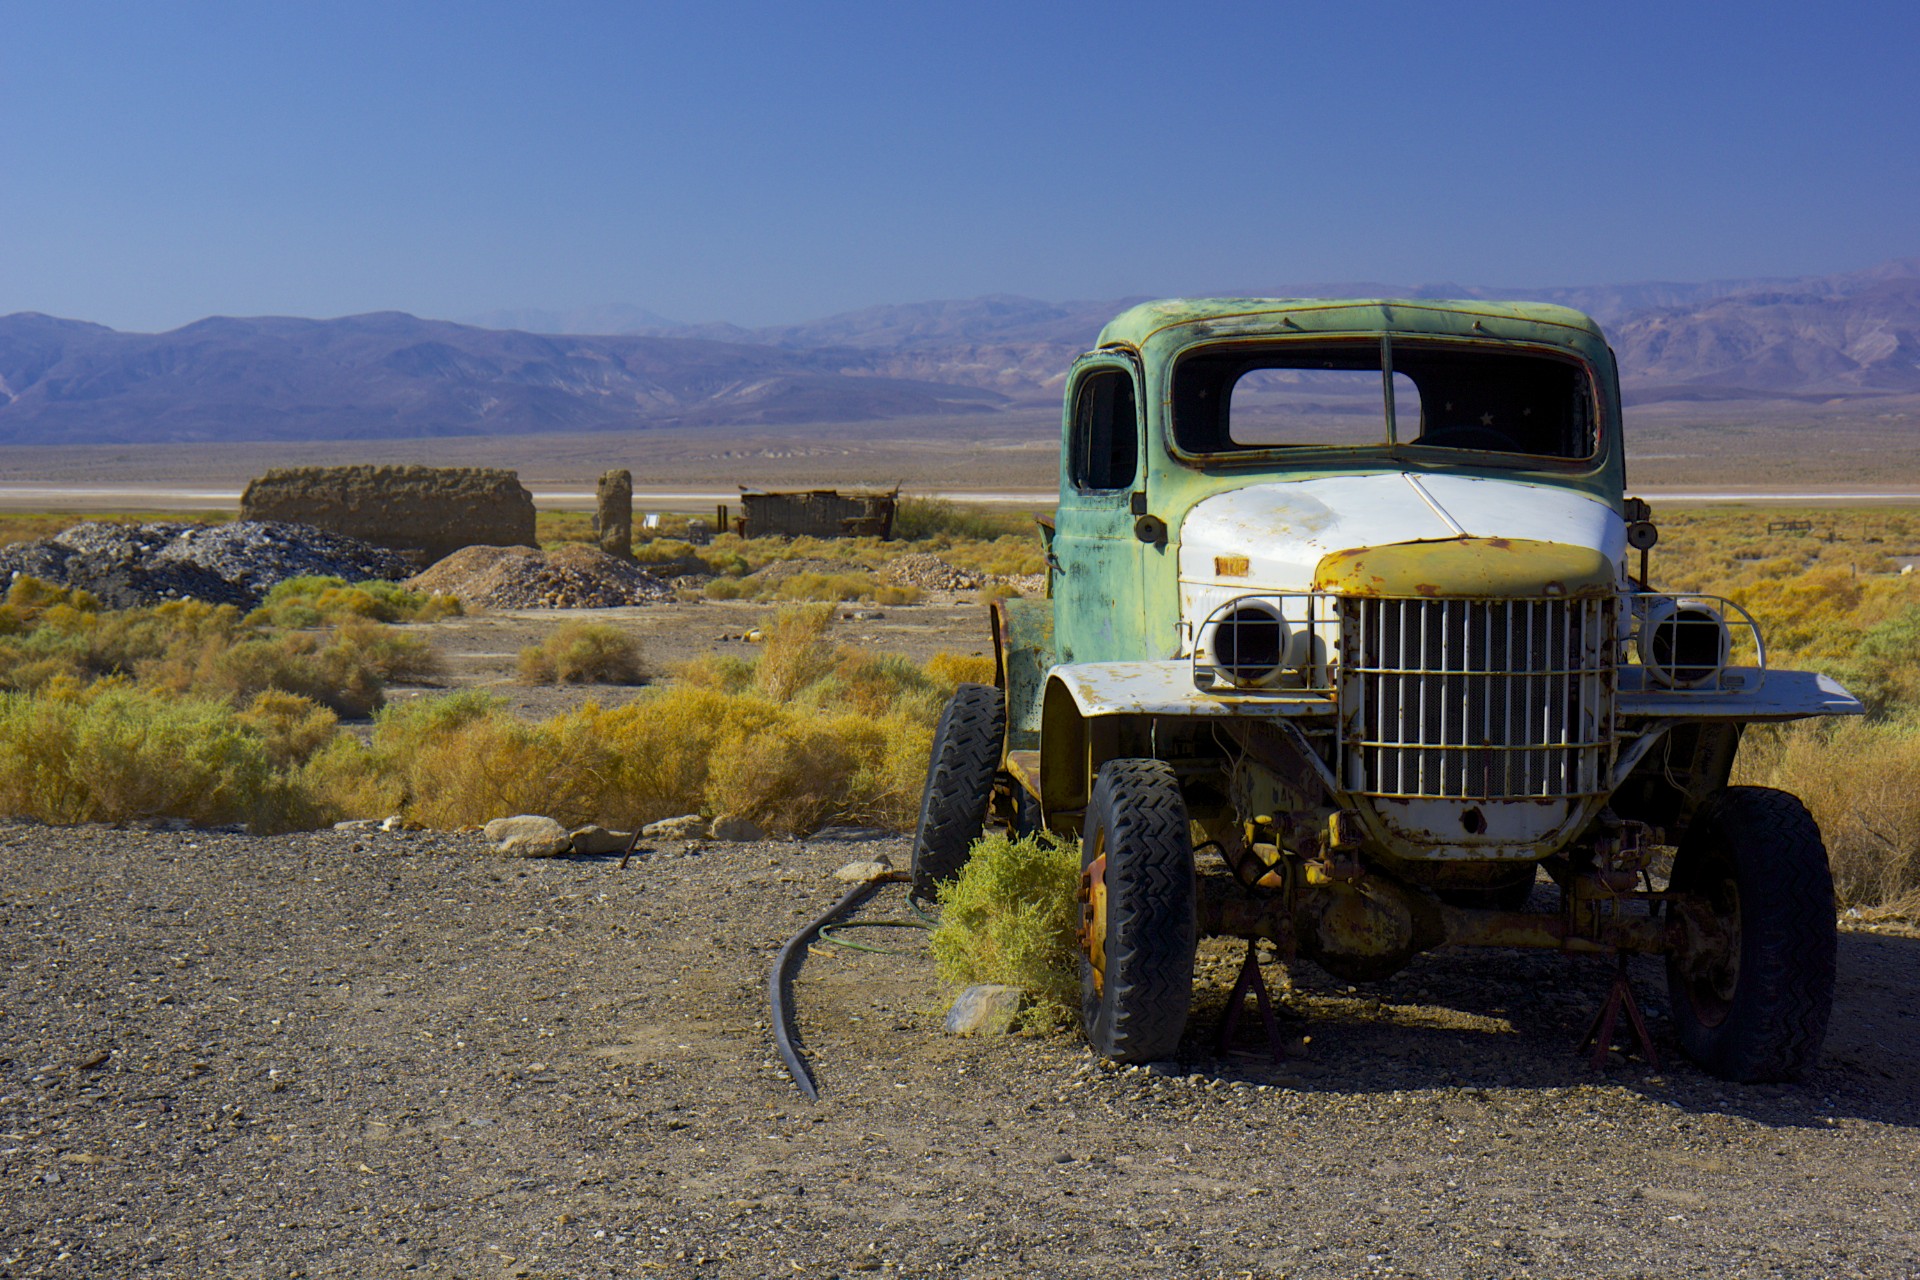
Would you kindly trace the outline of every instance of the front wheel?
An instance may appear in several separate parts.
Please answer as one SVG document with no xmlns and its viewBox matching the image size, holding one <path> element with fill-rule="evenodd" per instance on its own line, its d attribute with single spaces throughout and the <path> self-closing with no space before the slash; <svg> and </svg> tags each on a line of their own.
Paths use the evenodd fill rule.
<svg viewBox="0 0 1920 1280">
<path fill-rule="evenodd" d="M 1140 1063 L 1169 1058 L 1177 1052 L 1189 1014 L 1197 939 L 1195 874 L 1186 807 L 1175 774 L 1166 763 L 1148 758 L 1109 761 L 1098 772 L 1087 812 L 1082 852 L 1082 1015 L 1089 1044 L 1101 1056 L 1115 1062 Z"/>
<path fill-rule="evenodd" d="M 961 683 L 937 723 L 912 853 L 913 893 L 926 900 L 934 899 L 936 885 L 958 876 L 983 828 L 1005 733 L 1006 705 L 1003 692 L 994 686 Z"/>
<path fill-rule="evenodd" d="M 1814 1063 L 1825 1035 L 1833 997 L 1837 944 L 1833 884 L 1820 830 L 1798 797 L 1763 787 L 1729 787 L 1711 797 L 1696 816 L 1676 856 L 1667 911 L 1680 927 L 1676 946 L 1667 957 L 1668 990 L 1678 1037 L 1684 1051 L 1711 1074 L 1742 1083 L 1795 1079 Z"/>
</svg>

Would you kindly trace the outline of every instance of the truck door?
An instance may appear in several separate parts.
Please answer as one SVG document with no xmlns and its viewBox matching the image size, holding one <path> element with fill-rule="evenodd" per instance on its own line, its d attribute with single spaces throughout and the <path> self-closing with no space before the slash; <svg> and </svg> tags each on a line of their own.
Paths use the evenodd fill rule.
<svg viewBox="0 0 1920 1280">
<path fill-rule="evenodd" d="M 1060 498 L 1053 542 L 1056 649 L 1060 663 L 1146 659 L 1143 587 L 1144 545 L 1135 533 L 1136 509 L 1143 511 L 1144 480 L 1142 390 L 1138 362 L 1125 352 L 1102 352 L 1082 357 L 1071 370 L 1065 408 Z"/>
</svg>

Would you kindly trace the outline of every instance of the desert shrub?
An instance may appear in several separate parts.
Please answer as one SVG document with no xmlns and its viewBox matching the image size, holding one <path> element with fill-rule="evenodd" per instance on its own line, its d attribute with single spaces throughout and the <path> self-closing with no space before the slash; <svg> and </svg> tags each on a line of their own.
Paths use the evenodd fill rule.
<svg viewBox="0 0 1920 1280">
<path fill-rule="evenodd" d="M 646 677 L 637 646 L 629 635 L 608 623 L 576 620 L 561 624 L 538 645 L 522 649 L 517 663 L 521 680 L 541 684 L 566 683 L 640 684 Z"/>
<path fill-rule="evenodd" d="M 37 627 L 50 609 L 63 608 L 76 613 L 98 613 L 99 603 L 93 596 L 81 589 L 55 586 L 25 575 L 14 579 L 6 591 L 4 603 L 0 603 L 0 635 L 17 635 Z"/>
<path fill-rule="evenodd" d="M 885 605 L 900 605 L 918 603 L 925 594 L 917 587 L 882 582 L 871 572 L 851 571 L 847 572 L 804 572 L 764 583 L 748 578 L 716 577 L 704 584 L 702 590 L 706 598 L 717 600 L 751 599 L 778 602 L 816 602 L 839 603 L 862 601 Z"/>
<path fill-rule="evenodd" d="M 571 825 L 592 819 L 607 808 L 608 747 L 592 733 L 575 731 L 572 715 L 536 723 L 524 722 L 497 705 L 483 714 L 452 718 L 457 728 L 438 730 L 450 719 L 427 710 L 412 716 L 418 702 L 387 712 L 375 725 L 372 748 L 381 766 L 404 784 L 401 811 L 430 827 L 443 828 L 482 823 L 495 817 L 530 812 L 547 814 Z"/>
<path fill-rule="evenodd" d="M 680 685 L 729 693 L 740 693 L 752 687 L 755 675 L 755 662 L 734 655 L 711 653 L 678 664 L 673 669 L 674 678 Z"/>
<path fill-rule="evenodd" d="M 1734 781 L 1776 787 L 1796 794 L 1808 805 L 1825 838 L 1838 896 L 1841 906 L 1885 906 L 1920 901 L 1920 735 L 1920 723 L 1875 723 L 1852 720 L 1804 723 L 1748 733 Z"/>
<path fill-rule="evenodd" d="M 349 619 L 325 635 L 298 632 L 185 635 L 172 643 L 157 657 L 133 664 L 141 680 L 172 691 L 222 697 L 238 706 L 271 688 L 303 696 L 342 715 L 363 716 L 383 704 L 386 682 L 424 677 L 435 669 L 432 652 L 424 641 L 360 619 Z"/>
<path fill-rule="evenodd" d="M 1029 523 L 1024 533 L 1003 535 L 990 541 L 952 540 L 934 540 L 941 558 L 956 566 L 979 574 L 1007 576 L 1040 574 L 1045 571 L 1044 548 L 1038 537 L 1038 530 Z"/>
<path fill-rule="evenodd" d="M 941 920 L 932 935 L 932 950 L 941 979 L 953 986 L 999 982 L 1022 988 L 1030 997 L 1029 1025 L 1052 1025 L 1070 1020 L 1079 1003 L 1079 954 L 1075 937 L 1079 919 L 1077 892 L 1080 872 L 1078 847 L 1045 834 L 1016 840 L 995 833 L 977 841 L 958 878 L 940 887 Z"/>
<path fill-rule="evenodd" d="M 826 603 L 785 607 L 761 625 L 762 648 L 755 666 L 755 691 L 775 702 L 788 702 L 803 688 L 833 672 L 839 657 L 828 633 L 834 619 L 834 608 Z"/>
<path fill-rule="evenodd" d="M 842 650 L 832 672 L 799 692 L 798 699 L 826 709 L 842 709 L 873 717 L 901 713 L 931 722 L 936 719 L 951 691 L 930 676 L 927 671 L 902 654 L 869 654 L 850 649 Z"/>
<path fill-rule="evenodd" d="M 299 819 L 265 741 L 224 703 L 212 699 L 171 697 L 111 679 L 88 686 L 56 681 L 38 695 L 0 694 L 0 812 L 60 824 L 174 817 L 201 824 L 244 821 L 269 830 L 296 825 Z"/>
<path fill-rule="evenodd" d="M 1830 669 L 1869 709 L 1871 715 L 1883 716 L 1903 710 L 1920 710 L 1920 607 L 1912 607 L 1859 633 L 1851 651 L 1839 662 L 1819 664 Z"/>
<path fill-rule="evenodd" d="M 339 719 L 333 712 L 306 697 L 276 689 L 268 689 L 256 694 L 236 720 L 259 737 L 272 763 L 279 768 L 302 765 L 330 743 L 339 733 Z"/>
<path fill-rule="evenodd" d="M 247 619 L 249 623 L 282 627 L 314 627 L 352 617 L 389 623 L 404 622 L 428 623 L 462 613 L 461 603 L 453 596 L 412 592 L 396 583 L 377 579 L 350 584 L 338 577 L 308 576 L 285 580 L 272 588 L 262 603 Z"/>
<path fill-rule="evenodd" d="M 977 604 L 989 606 L 1003 600 L 1023 598 L 1023 593 L 1016 587 L 1007 583 L 988 583 L 980 589 L 975 598 Z"/>
<path fill-rule="evenodd" d="M 1024 513 L 966 507 L 947 499 L 930 496 L 909 495 L 901 498 L 896 507 L 892 533 L 897 540 L 924 541 L 940 537 L 985 541 L 1025 531 L 1031 518 Z"/>
<path fill-rule="evenodd" d="M 949 695 L 961 683 L 994 684 L 995 670 L 994 659 L 989 655 L 981 654 L 965 655 L 949 651 L 942 651 L 929 658 L 925 665 L 926 676 Z"/>
<path fill-rule="evenodd" d="M 699 559 L 693 546 L 686 541 L 667 537 L 659 537 L 635 543 L 632 549 L 635 562 L 646 564 L 698 563 Z"/>
</svg>

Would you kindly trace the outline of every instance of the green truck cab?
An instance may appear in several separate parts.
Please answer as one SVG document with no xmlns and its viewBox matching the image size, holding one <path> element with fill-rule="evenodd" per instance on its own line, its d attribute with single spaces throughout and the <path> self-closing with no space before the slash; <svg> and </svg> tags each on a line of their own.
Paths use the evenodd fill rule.
<svg viewBox="0 0 1920 1280">
<path fill-rule="evenodd" d="M 1097 1052 L 1128 1063 L 1173 1057 L 1186 1030 L 1199 936 L 1262 938 L 1351 982 L 1381 978 L 1441 946 L 1515 946 L 1664 957 L 1680 1045 L 1709 1071 L 1736 1080 L 1792 1078 L 1814 1062 L 1830 1011 L 1836 943 L 1831 879 L 1819 830 L 1794 796 L 1728 783 L 1744 724 L 1861 712 L 1848 692 L 1821 675 L 1767 668 L 1759 627 L 1728 600 L 1652 590 L 1644 579 L 1657 533 L 1644 503 L 1627 496 L 1614 354 L 1593 321 L 1569 309 L 1533 303 L 1210 299 L 1151 302 L 1122 313 L 1073 366 L 1065 390 L 1059 507 L 1044 527 L 1049 597 L 995 606 L 996 684 L 962 686 L 938 728 L 913 856 L 918 891 L 956 874 L 988 820 L 1081 841 L 1083 1023 Z M 1656 889 L 1656 852 L 1671 846 L 1672 871 Z M 1542 871 L 1559 891 L 1535 894 Z"/>
</svg>

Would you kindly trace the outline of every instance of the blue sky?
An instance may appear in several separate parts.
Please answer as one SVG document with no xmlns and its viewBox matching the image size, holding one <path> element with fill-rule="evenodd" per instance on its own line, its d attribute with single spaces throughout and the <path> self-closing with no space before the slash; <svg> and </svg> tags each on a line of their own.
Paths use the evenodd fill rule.
<svg viewBox="0 0 1920 1280">
<path fill-rule="evenodd" d="M 33 309 L 135 329 L 164 329 L 210 314 L 336 315 L 387 308 L 454 318 L 500 308 L 632 303 L 680 319 L 776 324 L 874 304 L 1006 292 L 1056 299 L 1206 292 L 1326 279 L 1529 286 L 1835 272 L 1920 253 L 1920 18 L 1911 4 L 1263 3 L 566 3 L 0 3 L 0 313 Z"/>
</svg>

